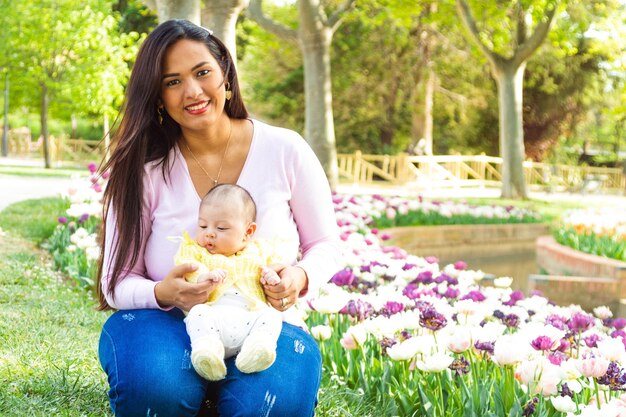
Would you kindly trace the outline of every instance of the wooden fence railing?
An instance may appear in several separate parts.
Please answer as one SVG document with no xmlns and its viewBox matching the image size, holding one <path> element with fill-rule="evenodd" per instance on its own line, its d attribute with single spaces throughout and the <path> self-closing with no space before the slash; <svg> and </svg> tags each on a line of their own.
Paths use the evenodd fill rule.
<svg viewBox="0 0 626 417">
<path fill-rule="evenodd" d="M 364 185 L 380 184 L 401 185 L 416 185 L 424 188 L 439 187 L 487 186 L 499 187 L 501 183 L 502 158 L 483 155 L 468 156 L 454 155 L 412 156 L 407 154 L 389 155 L 369 155 L 358 151 L 353 154 L 338 154 L 338 166 L 341 181 Z M 626 177 L 622 168 L 608 168 L 581 166 L 555 165 L 525 161 L 524 166 L 527 185 L 533 189 L 544 189 L 558 191 L 626 190 Z M 99 159 L 104 155 L 104 145 L 102 141 L 89 141 L 59 137 L 50 137 L 50 152 L 51 160 L 57 162 L 65 160 L 80 161 Z M 27 137 L 17 133 L 9 136 L 9 155 L 41 157 L 41 140 L 32 142 L 29 132 Z"/>
<path fill-rule="evenodd" d="M 78 139 L 69 139 L 66 137 L 62 137 L 49 136 L 49 151 L 51 161 L 57 162 L 66 161 L 80 161 L 100 159 L 104 153 L 104 145 L 102 141 L 90 141 Z M 35 141 L 31 140 L 30 135 L 22 134 L 10 134 L 8 142 L 8 152 L 10 156 L 27 157 L 42 157 L 43 153 L 42 148 L 42 139 Z"/>
<path fill-rule="evenodd" d="M 469 156 L 453 155 L 411 156 L 406 154 L 390 155 L 368 155 L 358 151 L 353 154 L 338 154 L 338 164 L 341 181 L 367 185 L 375 184 L 412 185 L 427 187 L 501 186 L 501 178 L 502 158 L 483 155 Z M 565 190 L 569 191 L 626 190 L 626 178 L 623 169 L 582 166 L 555 165 L 525 161 L 524 165 L 526 182 L 533 189 Z"/>
</svg>

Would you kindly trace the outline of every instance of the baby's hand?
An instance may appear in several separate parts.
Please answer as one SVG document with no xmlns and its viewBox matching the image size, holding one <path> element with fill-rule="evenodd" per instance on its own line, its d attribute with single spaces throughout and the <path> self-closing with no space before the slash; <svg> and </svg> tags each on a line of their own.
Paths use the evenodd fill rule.
<svg viewBox="0 0 626 417">
<path fill-rule="evenodd" d="M 209 271 L 198 277 L 198 282 L 209 281 L 211 281 L 217 283 L 223 282 L 223 281 L 226 277 L 227 274 L 225 270 L 221 269 L 215 269 L 211 271 Z"/>
<path fill-rule="evenodd" d="M 280 278 L 276 272 L 274 270 L 267 267 L 262 267 L 261 270 L 261 283 L 263 284 L 272 285 L 276 285 L 280 282 Z"/>
</svg>

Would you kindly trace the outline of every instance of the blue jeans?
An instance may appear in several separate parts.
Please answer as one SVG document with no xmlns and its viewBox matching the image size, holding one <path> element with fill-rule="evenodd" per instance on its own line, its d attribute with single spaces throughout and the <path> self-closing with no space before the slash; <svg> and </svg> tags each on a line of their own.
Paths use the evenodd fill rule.
<svg viewBox="0 0 626 417">
<path fill-rule="evenodd" d="M 243 374 L 234 366 L 234 357 L 227 360 L 227 378 L 218 382 L 210 382 L 200 377 L 193 368 L 190 358 L 190 343 L 183 320 L 183 313 L 176 309 L 169 312 L 151 309 L 117 311 L 104 324 L 99 343 L 99 354 L 101 365 L 108 377 L 110 406 L 116 416 L 161 417 L 196 416 L 200 410 L 213 409 L 222 417 L 250 416 L 313 417 L 321 374 L 321 356 L 316 342 L 304 330 L 284 322 L 277 346 L 277 357 L 275 363 L 265 371 L 253 374 Z"/>
</svg>

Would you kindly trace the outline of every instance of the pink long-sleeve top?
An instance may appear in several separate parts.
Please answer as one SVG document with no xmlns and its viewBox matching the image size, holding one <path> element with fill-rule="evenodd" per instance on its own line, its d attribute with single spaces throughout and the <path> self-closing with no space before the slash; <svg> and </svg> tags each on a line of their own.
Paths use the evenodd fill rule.
<svg viewBox="0 0 626 417">
<path fill-rule="evenodd" d="M 276 238 L 295 241 L 289 258 L 291 263 L 304 269 L 309 279 L 308 292 L 315 291 L 339 269 L 340 251 L 337 226 L 328 183 L 321 165 L 312 150 L 300 135 L 292 131 L 253 120 L 254 130 L 250 150 L 237 183 L 249 191 L 257 205 L 257 238 Z M 157 302 L 154 291 L 155 284 L 162 280 L 174 266 L 174 256 L 180 243 L 167 238 L 181 235 L 184 230 L 193 236 L 196 228 L 200 198 L 194 187 L 185 160 L 176 145 L 171 151 L 171 175 L 168 181 L 164 180 L 161 169 L 155 161 L 145 165 L 142 219 L 145 232 L 141 244 L 138 261 L 116 285 L 114 299 L 107 290 L 115 230 L 114 213 L 107 215 L 102 288 L 109 305 L 116 309 L 161 308 Z"/>
</svg>

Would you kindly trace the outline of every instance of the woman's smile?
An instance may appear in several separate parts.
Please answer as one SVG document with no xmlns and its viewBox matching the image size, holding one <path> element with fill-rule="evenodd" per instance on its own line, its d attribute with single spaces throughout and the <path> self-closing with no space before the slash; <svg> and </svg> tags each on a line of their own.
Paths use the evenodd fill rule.
<svg viewBox="0 0 626 417">
<path fill-rule="evenodd" d="M 205 112 L 208 107 L 210 103 L 210 100 L 205 100 L 185 107 L 186 111 L 192 114 L 200 114 Z"/>
</svg>

